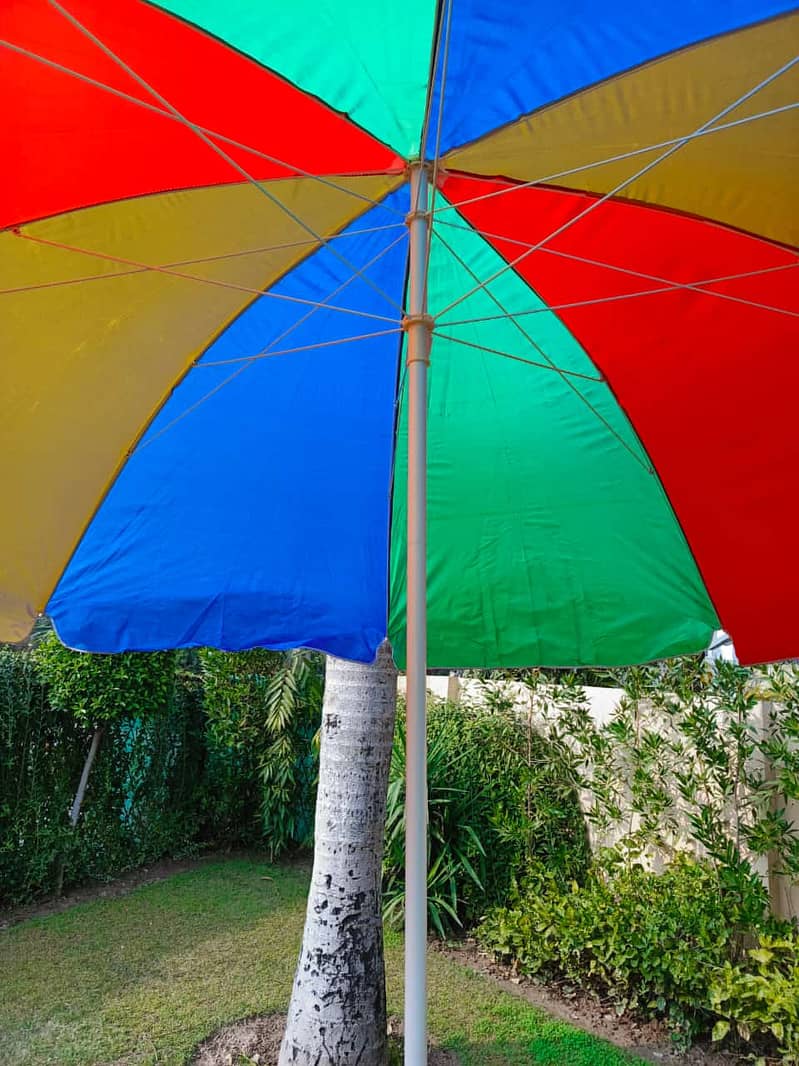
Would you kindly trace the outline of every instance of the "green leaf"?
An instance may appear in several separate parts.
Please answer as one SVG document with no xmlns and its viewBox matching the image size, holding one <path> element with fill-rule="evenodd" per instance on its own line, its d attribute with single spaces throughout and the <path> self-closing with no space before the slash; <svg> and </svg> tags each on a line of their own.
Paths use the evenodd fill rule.
<svg viewBox="0 0 799 1066">
<path fill-rule="evenodd" d="M 726 1037 L 730 1030 L 730 1023 L 726 1020 L 720 1019 L 714 1024 L 711 1036 L 712 1042 L 717 1042 L 722 1040 Z"/>
</svg>

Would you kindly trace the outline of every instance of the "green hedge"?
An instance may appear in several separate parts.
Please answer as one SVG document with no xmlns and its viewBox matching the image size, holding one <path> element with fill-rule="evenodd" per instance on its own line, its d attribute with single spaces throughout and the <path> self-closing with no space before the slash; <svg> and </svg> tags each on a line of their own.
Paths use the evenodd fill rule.
<svg viewBox="0 0 799 1066">
<path fill-rule="evenodd" d="M 65 889 L 89 879 L 108 879 L 125 870 L 166 855 L 179 856 L 209 845 L 267 847 L 275 853 L 307 838 L 308 824 L 298 824 L 292 807 L 275 830 L 284 808 L 297 801 L 294 792 L 276 790 L 273 778 L 292 779 L 298 761 L 306 794 L 301 809 L 312 810 L 315 773 L 312 723 L 317 709 L 284 697 L 282 722 L 292 742 L 280 749 L 274 734 L 262 738 L 270 747 L 269 777 L 256 745 L 243 744 L 236 723 L 253 717 L 254 705 L 243 706 L 247 692 L 232 692 L 228 727 L 220 728 L 222 716 L 207 673 L 197 653 L 162 653 L 115 656 L 93 656 L 70 652 L 46 637 L 37 651 L 0 647 L 0 905 L 11 905 L 53 894 L 63 870 Z M 253 692 L 271 691 L 282 678 L 291 657 L 253 652 L 230 657 L 239 673 L 246 672 Z M 102 720 L 104 731 L 76 831 L 69 824 L 69 812 L 96 725 Z M 291 766 L 277 766 L 276 749 Z"/>
<path fill-rule="evenodd" d="M 710 864 L 682 856 L 658 874 L 637 866 L 603 869 L 596 865 L 582 884 L 570 883 L 542 868 L 531 876 L 513 901 L 490 912 L 477 933 L 482 944 L 524 974 L 560 979 L 614 1003 L 619 1013 L 629 1010 L 666 1020 L 679 1044 L 687 1044 L 701 1032 L 722 1040 L 730 1031 L 744 1038 L 763 1041 L 780 1055 L 780 1062 L 795 1063 L 799 1052 L 799 933 L 790 923 L 778 921 L 769 914 L 766 892 L 756 885 L 744 906 L 737 895 L 727 892 L 719 872 Z M 755 897 L 759 894 L 759 913 L 755 914 Z"/>
<path fill-rule="evenodd" d="M 173 658 L 152 668 L 166 672 L 166 700 L 159 716 L 108 720 L 91 776 L 77 832 L 71 830 L 68 815 L 94 730 L 93 723 L 78 714 L 66 713 L 52 702 L 37 659 L 31 652 L 0 648 L 0 900 L 6 904 L 28 900 L 53 892 L 62 863 L 67 887 L 90 878 L 103 879 L 166 854 L 176 854 L 193 846 L 204 827 L 201 797 L 206 757 L 202 710 L 177 680 Z"/>
</svg>

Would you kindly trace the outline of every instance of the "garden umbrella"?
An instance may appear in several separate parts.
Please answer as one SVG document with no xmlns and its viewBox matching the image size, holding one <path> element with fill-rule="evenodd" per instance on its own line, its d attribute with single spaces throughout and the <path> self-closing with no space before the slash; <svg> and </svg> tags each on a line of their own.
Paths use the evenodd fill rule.
<svg viewBox="0 0 799 1066">
<path fill-rule="evenodd" d="M 723 625 L 744 663 L 797 655 L 796 489 L 799 298 L 796 282 L 799 17 L 792 5 L 772 0 L 526 4 L 511 0 L 405 0 L 401 3 L 252 0 L 6 0 L 0 11 L 0 127 L 5 156 L 0 179 L 0 475 L 5 511 L 0 528 L 0 640 L 21 640 L 44 609 L 68 645 L 102 652 L 188 646 L 310 648 L 369 662 L 386 635 L 409 672 L 410 755 L 423 758 L 424 666 L 617 665 L 702 649 Z M 423 771 L 409 794 L 409 959 L 418 967 L 424 947 Z M 725 460 L 709 472 L 703 458 L 713 450 Z"/>
</svg>

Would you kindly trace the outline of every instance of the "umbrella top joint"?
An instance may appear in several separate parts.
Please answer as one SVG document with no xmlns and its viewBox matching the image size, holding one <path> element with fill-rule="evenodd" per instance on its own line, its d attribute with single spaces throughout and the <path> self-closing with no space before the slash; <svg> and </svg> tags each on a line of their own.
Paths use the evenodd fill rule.
<svg viewBox="0 0 799 1066">
<path fill-rule="evenodd" d="M 411 209 L 405 218 L 406 225 L 411 229 L 414 222 L 422 220 L 426 225 L 430 225 L 431 213 L 428 204 L 427 190 L 433 178 L 433 163 L 427 160 L 413 159 L 408 162 L 405 169 L 406 180 L 410 182 L 412 191 L 411 200 Z"/>
<path fill-rule="evenodd" d="M 431 216 L 429 208 L 429 165 L 422 160 L 412 161 L 409 167 L 411 195 L 411 210 L 406 219 L 409 231 L 408 280 L 408 298 L 407 309 L 401 320 L 401 327 L 407 336 L 406 359 L 409 368 L 416 364 L 429 365 L 434 319 L 427 311 L 427 278 L 431 228 Z"/>
</svg>

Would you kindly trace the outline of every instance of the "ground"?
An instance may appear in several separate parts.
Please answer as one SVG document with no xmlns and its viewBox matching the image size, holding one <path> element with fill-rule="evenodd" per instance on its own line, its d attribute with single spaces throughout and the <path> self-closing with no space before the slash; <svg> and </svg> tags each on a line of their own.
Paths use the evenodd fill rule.
<svg viewBox="0 0 799 1066">
<path fill-rule="evenodd" d="M 301 934 L 309 871 L 304 864 L 273 866 L 253 858 L 208 862 L 164 880 L 129 887 L 129 893 L 81 902 L 59 912 L 28 918 L 0 929 L 0 966 L 4 989 L 0 1002 L 0 1064 L 15 1066 L 184 1066 L 201 1042 L 222 1025 L 243 1017 L 286 1010 Z M 463 1066 L 644 1066 L 643 1061 L 561 1020 L 551 1018 L 520 997 L 498 987 L 496 980 L 441 952 L 430 951 L 430 1030 L 439 1045 L 454 1050 Z M 389 1013 L 402 1012 L 402 946 L 400 936 L 389 933 L 386 944 Z"/>
</svg>

